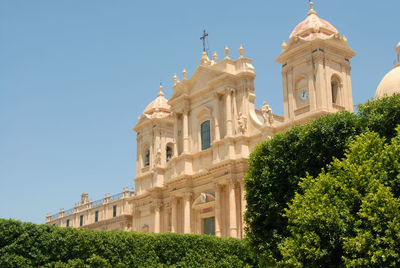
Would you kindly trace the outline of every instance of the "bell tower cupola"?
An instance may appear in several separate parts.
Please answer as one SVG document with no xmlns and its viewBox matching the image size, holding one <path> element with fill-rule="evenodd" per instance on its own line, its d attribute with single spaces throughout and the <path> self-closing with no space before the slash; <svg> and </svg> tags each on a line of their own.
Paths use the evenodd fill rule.
<svg viewBox="0 0 400 268">
<path fill-rule="evenodd" d="M 338 30 L 328 22 L 318 17 L 317 13 L 314 9 L 314 3 L 310 1 L 310 10 L 308 11 L 306 19 L 296 26 L 290 35 L 288 43 L 282 42 L 282 52 L 276 61 L 282 65 L 282 74 L 284 105 L 284 116 L 286 121 L 292 121 L 296 124 L 312 118 L 342 110 L 353 111 L 351 77 L 350 72 L 351 70 L 350 59 L 357 54 L 348 46 L 346 37 L 340 34 Z"/>
<path fill-rule="evenodd" d="M 173 155 L 173 146 L 174 142 L 173 137 L 173 121 L 171 109 L 167 99 L 166 100 L 162 85 L 156 98 L 148 105 L 140 116 L 138 122 L 134 128 L 137 133 L 137 150 L 136 173 L 135 181 L 137 195 L 155 187 L 160 187 L 164 184 L 162 178 L 170 159 Z"/>
</svg>

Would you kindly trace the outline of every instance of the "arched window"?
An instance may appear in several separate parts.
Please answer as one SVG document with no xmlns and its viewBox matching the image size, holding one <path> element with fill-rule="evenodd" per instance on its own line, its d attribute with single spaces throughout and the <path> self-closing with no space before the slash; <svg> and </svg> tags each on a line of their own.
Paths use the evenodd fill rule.
<svg viewBox="0 0 400 268">
<path fill-rule="evenodd" d="M 210 147 L 210 122 L 209 120 L 204 122 L 201 125 L 201 149 L 204 150 Z"/>
<path fill-rule="evenodd" d="M 147 149 L 145 149 L 144 160 L 144 166 L 149 166 L 150 162 L 150 151 L 147 147 Z"/>
<path fill-rule="evenodd" d="M 169 161 L 172 157 L 173 155 L 173 151 L 172 146 L 167 145 L 166 148 L 166 161 L 169 162 Z"/>
<path fill-rule="evenodd" d="M 340 84 L 340 80 L 335 76 L 333 76 L 331 80 L 331 85 L 332 99 L 332 103 L 337 104 L 341 103 L 340 102 L 340 90 L 339 86 Z"/>
</svg>

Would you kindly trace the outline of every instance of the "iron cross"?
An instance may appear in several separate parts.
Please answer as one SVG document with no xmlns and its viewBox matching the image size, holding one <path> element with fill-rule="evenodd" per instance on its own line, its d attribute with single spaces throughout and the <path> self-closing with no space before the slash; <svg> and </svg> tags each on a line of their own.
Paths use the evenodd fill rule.
<svg viewBox="0 0 400 268">
<path fill-rule="evenodd" d="M 205 49 L 205 42 L 206 38 L 208 35 L 208 33 L 206 33 L 206 30 L 203 30 L 203 35 L 204 36 L 200 37 L 200 40 L 204 41 L 203 42 L 203 52 L 207 51 Z"/>
</svg>

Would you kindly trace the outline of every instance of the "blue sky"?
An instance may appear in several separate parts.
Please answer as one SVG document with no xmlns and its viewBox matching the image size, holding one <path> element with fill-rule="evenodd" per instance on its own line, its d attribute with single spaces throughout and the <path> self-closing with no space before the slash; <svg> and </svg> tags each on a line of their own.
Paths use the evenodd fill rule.
<svg viewBox="0 0 400 268">
<path fill-rule="evenodd" d="M 260 107 L 263 101 L 267 101 L 275 113 L 283 114 L 280 65 L 274 61 L 281 51 L 281 42 L 286 40 L 295 26 L 305 18 L 308 10 L 308 1 L 293 0 L 283 1 L 252 0 L 248 1 L 194 1 L 72 0 L 68 1 L 44 0 L 0 0 L 0 217 L 43 223 L 47 212 L 57 213 L 61 207 L 70 208 L 78 201 L 82 192 L 86 192 L 95 200 L 103 197 L 105 193 L 119 193 L 125 185 L 133 186 L 136 156 L 136 134 L 131 130 L 144 108 L 156 97 L 161 79 L 167 97 L 171 95 L 172 76 L 176 72 L 180 78 L 182 69 L 186 68 L 190 77 L 200 60 L 202 48 L 200 37 L 204 28 L 209 32 L 208 44 L 212 53 L 215 49 L 222 59 L 224 45 L 231 47 L 231 58 L 237 58 L 240 43 L 246 48 L 245 56 L 252 58 L 256 72 L 256 106 Z M 400 40 L 399 18 L 400 0 L 374 1 L 315 1 L 315 8 L 319 16 L 329 21 L 348 38 L 349 45 L 359 54 L 351 60 L 354 104 L 360 103 L 372 98 L 382 76 L 391 69 L 396 58 L 395 47 Z"/>
</svg>

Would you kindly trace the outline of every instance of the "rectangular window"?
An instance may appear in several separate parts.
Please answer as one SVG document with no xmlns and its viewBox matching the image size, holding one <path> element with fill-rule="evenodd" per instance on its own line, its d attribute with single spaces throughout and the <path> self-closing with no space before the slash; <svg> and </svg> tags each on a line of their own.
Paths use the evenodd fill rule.
<svg viewBox="0 0 400 268">
<path fill-rule="evenodd" d="M 98 222 L 98 212 L 96 209 L 95 214 L 95 222 Z"/>
<path fill-rule="evenodd" d="M 117 205 L 114 205 L 113 208 L 113 217 L 116 217 L 117 213 Z"/>
<path fill-rule="evenodd" d="M 204 150 L 210 148 L 210 121 L 208 120 L 201 124 L 201 149 Z"/>
<path fill-rule="evenodd" d="M 84 225 L 83 224 L 83 215 L 81 215 L 80 218 L 80 226 Z"/>
<path fill-rule="evenodd" d="M 69 227 L 70 225 L 70 220 L 68 218 L 66 222 L 66 227 Z"/>
<path fill-rule="evenodd" d="M 145 150 L 144 161 L 144 166 L 149 166 L 150 162 L 150 150 L 148 149 Z"/>
<path fill-rule="evenodd" d="M 203 232 L 204 234 L 215 235 L 215 218 L 213 217 L 209 217 L 211 218 L 207 218 L 203 219 Z"/>
</svg>

